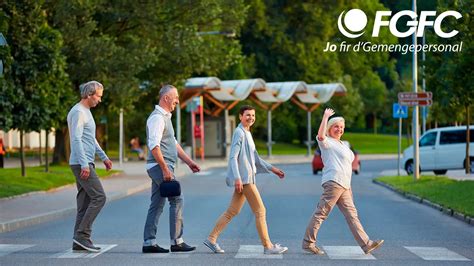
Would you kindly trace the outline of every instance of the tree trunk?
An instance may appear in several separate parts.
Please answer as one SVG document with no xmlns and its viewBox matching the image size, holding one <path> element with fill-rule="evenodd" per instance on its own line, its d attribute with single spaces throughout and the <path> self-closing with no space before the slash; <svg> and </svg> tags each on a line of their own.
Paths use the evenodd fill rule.
<svg viewBox="0 0 474 266">
<path fill-rule="evenodd" d="M 25 163 L 24 148 L 24 131 L 22 130 L 20 130 L 20 153 L 21 171 L 22 177 L 25 177 L 26 175 Z"/>
<path fill-rule="evenodd" d="M 45 172 L 49 172 L 49 167 L 48 154 L 49 142 L 48 137 L 49 133 L 49 129 L 44 130 L 46 131 L 45 149 Z"/>
<path fill-rule="evenodd" d="M 55 133 L 55 145 L 53 157 L 53 163 L 55 164 L 59 164 L 66 163 L 68 159 L 69 149 L 69 141 L 68 130 L 67 128 L 57 129 Z"/>
<path fill-rule="evenodd" d="M 41 130 L 39 130 L 39 164 L 41 167 L 42 163 L 42 141 Z"/>
<path fill-rule="evenodd" d="M 469 153 L 470 147 L 470 106 L 468 105 L 465 106 L 466 110 L 466 123 L 467 121 L 466 130 L 466 157 L 465 164 L 466 162 L 465 168 L 465 172 L 466 174 L 470 174 L 471 171 L 470 166 L 470 151 Z"/>
</svg>

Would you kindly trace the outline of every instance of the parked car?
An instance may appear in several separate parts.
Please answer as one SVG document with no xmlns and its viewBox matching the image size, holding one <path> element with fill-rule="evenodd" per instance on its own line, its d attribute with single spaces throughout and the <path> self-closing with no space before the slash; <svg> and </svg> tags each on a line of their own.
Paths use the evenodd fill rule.
<svg viewBox="0 0 474 266">
<path fill-rule="evenodd" d="M 420 137 L 419 146 L 419 163 L 420 171 L 432 171 L 437 175 L 447 174 L 445 173 L 451 169 L 465 169 L 466 153 L 466 126 L 459 126 L 457 127 L 448 127 L 432 129 L 427 131 Z M 413 145 L 412 145 L 403 151 L 403 164 L 404 168 L 409 175 L 413 174 Z M 473 172 L 474 164 L 474 125 L 470 125 L 470 145 L 469 149 L 470 165 L 471 172 Z"/>
<path fill-rule="evenodd" d="M 321 156 L 321 152 L 319 148 L 319 146 L 315 151 L 312 163 L 313 174 L 318 174 L 319 171 L 322 171 L 323 167 L 324 167 Z M 355 157 L 352 163 L 352 168 L 353 172 L 357 175 L 360 173 L 361 167 L 361 163 L 359 157 L 359 153 L 353 149 L 349 142 L 347 141 L 343 141 L 343 143 L 349 147 L 353 152 L 355 156 Z"/>
</svg>

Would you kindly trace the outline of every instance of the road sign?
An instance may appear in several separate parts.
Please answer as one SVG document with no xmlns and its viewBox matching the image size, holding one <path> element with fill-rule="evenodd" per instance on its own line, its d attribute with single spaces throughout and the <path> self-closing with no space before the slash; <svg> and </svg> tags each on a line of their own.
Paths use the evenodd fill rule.
<svg viewBox="0 0 474 266">
<path fill-rule="evenodd" d="M 394 103 L 393 106 L 393 118 L 407 118 L 408 116 L 408 106 L 403 106 L 397 103 Z"/>
<path fill-rule="evenodd" d="M 428 106 L 432 105 L 432 92 L 399 92 L 398 95 L 399 104 L 405 106 Z"/>
<path fill-rule="evenodd" d="M 432 92 L 399 92 L 398 95 L 399 102 L 404 101 L 409 101 L 428 100 L 432 100 Z"/>
<path fill-rule="evenodd" d="M 433 102 L 431 99 L 421 99 L 417 100 L 407 100 L 399 101 L 399 104 L 405 106 L 431 106 Z"/>
</svg>

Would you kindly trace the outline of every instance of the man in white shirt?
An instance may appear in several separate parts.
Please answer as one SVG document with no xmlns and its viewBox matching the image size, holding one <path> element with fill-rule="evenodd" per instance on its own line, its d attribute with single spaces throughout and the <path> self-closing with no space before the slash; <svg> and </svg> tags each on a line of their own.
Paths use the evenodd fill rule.
<svg viewBox="0 0 474 266">
<path fill-rule="evenodd" d="M 161 197 L 160 192 L 160 185 L 164 182 L 174 179 L 174 171 L 178 157 L 185 162 L 194 173 L 200 171 L 200 167 L 185 153 L 174 137 L 174 131 L 171 119 L 171 113 L 179 103 L 179 98 L 177 89 L 171 85 L 166 85 L 160 89 L 160 96 L 159 105 L 155 105 L 155 110 L 151 113 L 147 121 L 147 143 L 149 151 L 146 166 L 148 175 L 152 179 L 151 198 L 151 203 L 149 208 L 144 230 L 144 241 L 142 249 L 142 253 L 166 253 L 170 250 L 158 246 L 156 239 L 157 228 L 158 222 L 164 206 L 166 198 Z M 172 252 L 186 252 L 194 250 L 196 248 L 186 244 L 182 237 L 183 231 L 182 207 L 183 203 L 182 195 L 168 198 L 170 205 L 170 239 Z"/>
</svg>

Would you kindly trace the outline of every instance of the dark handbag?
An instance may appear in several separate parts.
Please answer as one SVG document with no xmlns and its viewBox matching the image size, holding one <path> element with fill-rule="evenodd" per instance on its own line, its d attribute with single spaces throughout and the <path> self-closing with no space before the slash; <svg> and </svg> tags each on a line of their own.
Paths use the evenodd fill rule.
<svg viewBox="0 0 474 266">
<path fill-rule="evenodd" d="M 170 180 L 172 181 L 165 181 L 160 184 L 160 193 L 161 197 L 171 197 L 180 196 L 181 194 L 181 189 L 180 184 L 179 182 L 175 180 Z"/>
</svg>

